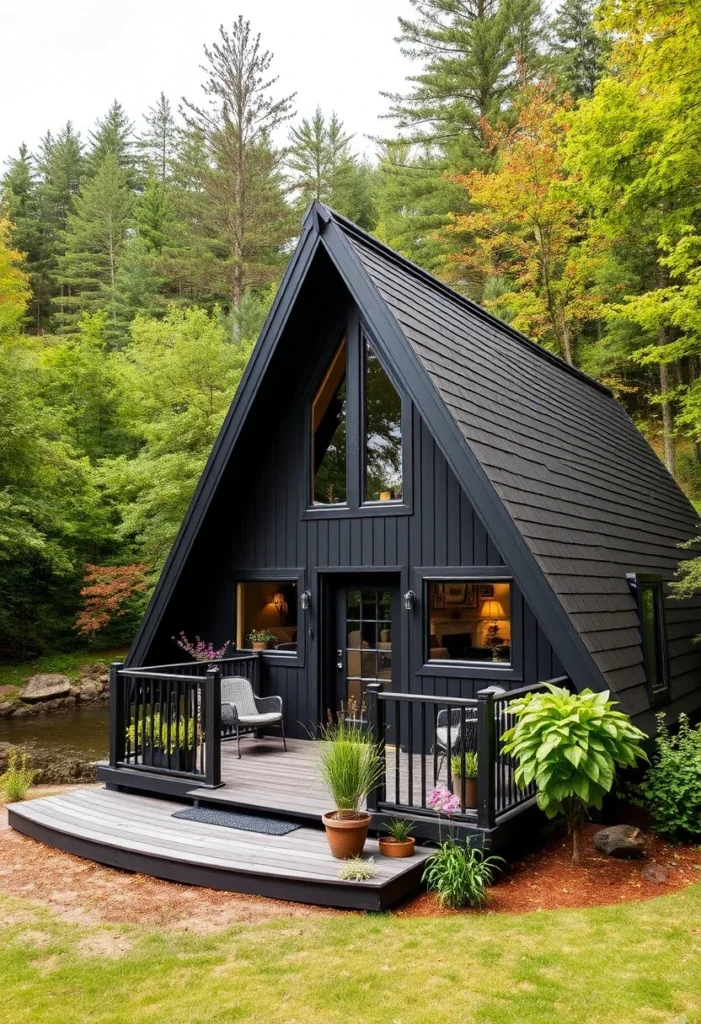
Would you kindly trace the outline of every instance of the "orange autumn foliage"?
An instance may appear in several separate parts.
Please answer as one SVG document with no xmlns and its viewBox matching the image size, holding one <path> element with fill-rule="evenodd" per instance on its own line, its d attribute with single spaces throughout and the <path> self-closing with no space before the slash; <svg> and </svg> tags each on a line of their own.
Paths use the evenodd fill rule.
<svg viewBox="0 0 701 1024">
<path fill-rule="evenodd" d="M 85 605 L 76 618 L 76 629 L 83 635 L 91 635 L 105 628 L 113 618 L 126 614 L 128 602 L 137 595 L 146 592 L 149 585 L 146 579 L 148 566 L 141 564 L 114 566 L 99 566 L 86 564 L 84 585 L 80 592 Z"/>
<path fill-rule="evenodd" d="M 596 316 L 600 302 L 591 290 L 596 256 L 587 241 L 582 209 L 565 166 L 564 145 L 568 130 L 569 99 L 556 99 L 553 83 L 541 83 L 526 91 L 515 126 L 482 124 L 488 148 L 496 155 L 496 168 L 489 172 L 475 170 L 454 179 L 466 189 L 474 209 L 468 214 L 455 217 L 449 230 L 465 237 L 466 247 L 452 258 L 472 280 L 484 282 L 493 277 L 508 281 L 508 293 L 485 306 L 508 306 L 510 322 L 521 331 L 571 362 L 575 361 L 576 340 L 583 324 Z"/>
</svg>

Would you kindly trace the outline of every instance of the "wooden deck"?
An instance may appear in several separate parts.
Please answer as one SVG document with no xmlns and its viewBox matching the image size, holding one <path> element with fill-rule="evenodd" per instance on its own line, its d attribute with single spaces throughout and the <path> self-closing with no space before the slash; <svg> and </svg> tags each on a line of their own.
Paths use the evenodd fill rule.
<svg viewBox="0 0 701 1024">
<path fill-rule="evenodd" d="M 412 892 L 419 884 L 425 861 L 432 850 L 419 847 L 412 858 L 398 860 L 379 856 L 376 840 L 369 839 L 363 856 L 375 858 L 379 876 L 365 882 L 342 882 L 337 875 L 340 863 L 330 856 L 325 834 L 317 828 L 302 827 L 284 836 L 271 836 L 174 818 L 173 813 L 188 805 L 179 802 L 121 792 L 92 788 L 8 806 L 10 826 L 48 845 L 117 868 L 135 871 L 177 882 L 320 905 L 365 910 L 383 910 Z M 268 795 L 274 791 L 272 781 L 260 793 Z M 316 797 L 310 794 L 306 806 L 311 807 Z"/>
</svg>

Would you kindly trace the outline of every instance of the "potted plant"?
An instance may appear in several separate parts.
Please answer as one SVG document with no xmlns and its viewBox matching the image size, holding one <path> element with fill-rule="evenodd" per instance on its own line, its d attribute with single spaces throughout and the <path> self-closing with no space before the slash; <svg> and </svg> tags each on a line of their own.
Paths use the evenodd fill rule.
<svg viewBox="0 0 701 1024">
<path fill-rule="evenodd" d="M 322 816 L 332 856 L 343 859 L 361 855 L 372 816 L 361 808 L 369 793 L 381 780 L 383 769 L 383 761 L 377 748 L 365 731 L 355 727 L 341 714 L 336 722 L 322 728 L 319 749 L 319 764 L 321 777 L 335 804 L 335 809 Z"/>
<path fill-rule="evenodd" d="M 254 629 L 248 634 L 247 639 L 253 650 L 266 650 L 269 644 L 273 642 L 278 638 L 275 635 L 264 629 L 258 630 Z"/>
<path fill-rule="evenodd" d="M 142 752 L 144 763 L 153 767 L 188 772 L 195 771 L 195 721 L 191 718 L 186 722 L 182 714 L 169 722 L 163 719 L 157 710 L 152 715 L 146 712 L 137 723 L 133 723 L 126 729 L 129 748 L 137 753 Z"/>
<path fill-rule="evenodd" d="M 451 759 L 451 766 L 453 781 L 453 789 L 460 802 L 460 806 L 466 808 L 476 808 L 478 803 L 477 794 L 478 754 L 473 751 L 465 751 L 464 756 L 460 754 L 453 755 Z"/>
<path fill-rule="evenodd" d="M 402 858 L 412 856 L 414 852 L 415 840 L 411 833 L 414 827 L 411 823 L 399 818 L 393 818 L 386 825 L 388 835 L 379 837 L 378 844 L 380 853 L 386 857 Z"/>
</svg>

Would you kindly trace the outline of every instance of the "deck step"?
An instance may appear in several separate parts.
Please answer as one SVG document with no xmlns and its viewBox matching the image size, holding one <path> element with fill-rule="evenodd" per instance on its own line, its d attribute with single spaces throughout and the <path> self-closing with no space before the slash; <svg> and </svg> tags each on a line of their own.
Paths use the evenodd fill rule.
<svg viewBox="0 0 701 1024">
<path fill-rule="evenodd" d="M 415 856 L 402 861 L 379 856 L 376 840 L 368 839 L 364 856 L 374 856 L 379 876 L 364 882 L 348 882 L 338 879 L 339 862 L 331 857 L 324 834 L 316 828 L 303 827 L 282 837 L 222 828 L 214 825 L 173 818 L 172 813 L 189 805 L 135 794 L 92 788 L 8 805 L 9 824 L 18 831 L 48 845 L 103 864 L 185 884 L 325 906 L 364 910 L 384 910 L 413 892 L 420 883 L 424 865 L 432 850 L 418 847 Z"/>
</svg>

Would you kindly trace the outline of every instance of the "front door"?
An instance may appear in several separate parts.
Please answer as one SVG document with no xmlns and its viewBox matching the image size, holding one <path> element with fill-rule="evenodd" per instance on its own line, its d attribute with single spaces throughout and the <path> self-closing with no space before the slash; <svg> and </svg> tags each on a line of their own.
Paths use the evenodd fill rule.
<svg viewBox="0 0 701 1024">
<path fill-rule="evenodd" d="M 364 721 L 366 717 L 365 691 L 369 682 L 380 682 L 384 689 L 392 689 L 399 658 L 399 587 L 395 584 L 378 580 L 358 579 L 338 584 L 336 591 L 336 614 L 335 641 L 333 645 L 335 688 L 335 713 L 342 712 L 349 720 Z"/>
</svg>

